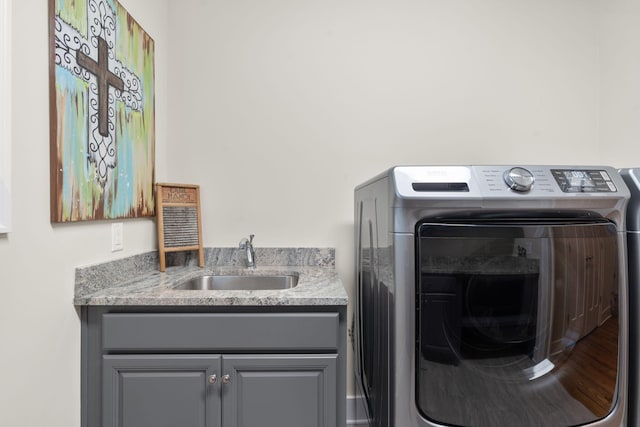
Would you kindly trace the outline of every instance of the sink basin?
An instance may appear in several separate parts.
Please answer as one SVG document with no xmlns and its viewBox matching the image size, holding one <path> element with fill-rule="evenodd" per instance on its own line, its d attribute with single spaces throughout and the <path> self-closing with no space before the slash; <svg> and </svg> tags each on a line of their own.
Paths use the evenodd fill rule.
<svg viewBox="0 0 640 427">
<path fill-rule="evenodd" d="M 298 278 L 296 275 L 286 275 L 208 275 L 197 277 L 184 281 L 174 288 L 177 290 L 273 290 L 294 288 L 297 284 Z"/>
</svg>

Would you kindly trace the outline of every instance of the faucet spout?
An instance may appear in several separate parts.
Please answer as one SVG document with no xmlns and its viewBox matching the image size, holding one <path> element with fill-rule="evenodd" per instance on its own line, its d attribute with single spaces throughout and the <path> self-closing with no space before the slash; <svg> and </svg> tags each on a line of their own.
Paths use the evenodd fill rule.
<svg viewBox="0 0 640 427">
<path fill-rule="evenodd" d="M 253 242 L 254 234 L 250 234 L 249 239 L 245 238 L 242 239 L 239 244 L 239 249 L 244 250 L 246 254 L 247 262 L 247 268 L 252 269 L 256 267 L 255 255 L 255 251 L 252 242 Z"/>
</svg>

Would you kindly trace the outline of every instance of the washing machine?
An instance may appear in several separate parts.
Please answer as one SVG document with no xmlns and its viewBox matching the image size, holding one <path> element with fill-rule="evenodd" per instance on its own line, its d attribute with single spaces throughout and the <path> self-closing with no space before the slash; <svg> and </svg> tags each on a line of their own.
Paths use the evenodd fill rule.
<svg viewBox="0 0 640 427">
<path fill-rule="evenodd" d="M 365 401 L 370 427 L 512 427 L 625 426 L 627 421 L 628 331 L 629 325 L 625 222 L 629 191 L 618 171 L 607 166 L 501 166 L 395 166 L 355 188 L 356 297 L 353 328 L 356 383 Z"/>
<path fill-rule="evenodd" d="M 638 311 L 640 307 L 640 267 L 640 168 L 628 168 L 619 170 L 631 193 L 631 197 L 627 211 L 627 241 L 629 296 L 629 321 L 630 325 L 629 338 L 629 394 L 628 423 L 629 427 L 635 427 L 640 426 L 640 330 L 640 315 Z"/>
</svg>

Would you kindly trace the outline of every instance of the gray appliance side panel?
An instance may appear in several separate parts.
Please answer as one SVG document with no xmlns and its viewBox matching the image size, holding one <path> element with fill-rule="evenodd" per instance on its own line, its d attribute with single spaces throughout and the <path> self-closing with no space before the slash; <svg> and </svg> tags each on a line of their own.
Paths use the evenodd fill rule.
<svg viewBox="0 0 640 427">
<path fill-rule="evenodd" d="M 628 349 L 628 377 L 627 420 L 627 426 L 637 426 L 640 422 L 640 314 L 640 190 L 640 168 L 628 168 L 620 170 L 620 174 L 631 194 L 626 213 L 626 232 L 627 262 L 628 304 L 623 305 L 629 308 L 628 313 Z"/>
<path fill-rule="evenodd" d="M 396 286 L 394 265 L 396 265 L 395 254 L 393 250 L 394 238 L 392 231 L 392 212 L 390 208 L 390 199 L 393 193 L 393 189 L 389 185 L 390 180 L 386 180 L 387 188 L 381 188 L 376 199 L 376 216 L 377 242 L 376 249 L 377 255 L 376 259 L 378 272 L 380 306 L 382 310 L 380 322 L 381 361 L 383 366 L 382 379 L 382 385 L 386 399 L 382 406 L 381 426 L 393 426 L 394 413 L 393 398 L 396 394 L 394 368 L 396 364 L 394 360 L 394 326 L 396 297 L 395 299 Z"/>
<path fill-rule="evenodd" d="M 628 277 L 629 288 L 628 294 L 629 302 L 629 360 L 628 391 L 629 395 L 628 422 L 628 426 L 636 426 L 640 425 L 640 306 L 640 232 L 628 232 L 627 237 Z"/>
<path fill-rule="evenodd" d="M 621 169 L 620 173 L 631 194 L 631 198 L 627 207 L 627 220 L 626 227 L 628 231 L 640 231 L 640 168 L 634 168 L 632 169 Z"/>
<path fill-rule="evenodd" d="M 366 397 L 363 387 L 364 378 L 360 374 L 363 368 L 360 357 L 368 358 L 370 364 L 375 364 L 375 378 L 369 378 L 372 389 L 367 408 L 370 412 L 368 416 L 372 425 L 383 427 L 389 426 L 390 398 L 393 394 L 389 386 L 389 371 L 388 354 L 390 350 L 388 323 L 390 302 L 388 297 L 389 280 L 382 278 L 386 273 L 391 262 L 388 249 L 389 217 L 389 194 L 391 190 L 387 174 L 382 174 L 355 189 L 355 270 L 356 296 L 354 341 L 356 381 L 358 392 Z M 360 315 L 361 294 L 362 290 L 358 279 L 363 268 L 361 245 L 363 241 L 368 241 L 371 237 L 371 272 L 375 283 L 369 292 L 375 297 L 372 303 L 376 311 L 375 319 L 377 332 L 373 333 L 371 324 L 362 330 L 367 337 L 361 337 L 357 322 Z M 365 338 L 374 343 L 375 347 L 370 354 L 361 348 Z M 372 236 L 363 236 L 360 234 L 370 232 Z"/>
<path fill-rule="evenodd" d="M 619 170 L 621 175 L 631 194 L 631 198 L 627 207 L 627 262 L 629 310 L 629 357 L 628 376 L 629 381 L 628 388 L 628 426 L 638 426 L 640 422 L 640 314 L 640 195 L 640 168 L 628 168 Z"/>
<path fill-rule="evenodd" d="M 629 367 L 631 362 L 630 357 L 629 345 L 630 327 L 630 295 L 629 297 L 630 282 L 627 269 L 628 261 L 627 237 L 625 233 L 618 232 L 617 242 L 619 249 L 618 266 L 619 274 L 619 322 L 620 326 L 619 339 L 619 351 L 618 396 L 617 403 L 612 412 L 603 421 L 602 426 L 636 426 L 628 423 L 629 411 L 629 403 L 632 402 L 629 398 L 628 392 L 629 386 Z M 638 308 L 634 305 L 634 312 Z M 634 330 L 638 327 L 634 325 Z M 636 402 L 634 406 L 639 405 Z M 593 425 L 601 425 L 597 423 Z"/>
</svg>

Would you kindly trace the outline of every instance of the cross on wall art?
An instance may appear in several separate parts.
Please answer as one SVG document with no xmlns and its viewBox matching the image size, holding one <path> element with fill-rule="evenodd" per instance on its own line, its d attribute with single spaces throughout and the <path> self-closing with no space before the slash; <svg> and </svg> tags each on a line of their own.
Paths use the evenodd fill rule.
<svg viewBox="0 0 640 427">
<path fill-rule="evenodd" d="M 154 41 L 116 0 L 50 0 L 50 117 L 51 133 L 50 152 L 51 174 L 51 222 L 61 222 L 154 216 L 155 212 L 154 187 L 155 162 L 154 59 Z"/>
</svg>

